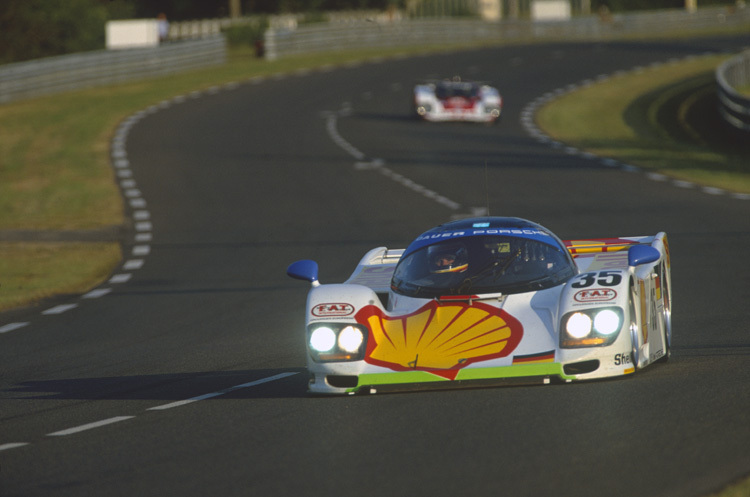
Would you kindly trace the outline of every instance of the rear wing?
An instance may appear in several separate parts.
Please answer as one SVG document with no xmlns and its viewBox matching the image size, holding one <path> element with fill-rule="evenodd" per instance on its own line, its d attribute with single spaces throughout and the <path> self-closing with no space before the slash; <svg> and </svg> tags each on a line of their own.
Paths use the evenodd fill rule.
<svg viewBox="0 0 750 497">
<path fill-rule="evenodd" d="M 370 251 L 361 259 L 356 268 L 345 284 L 357 284 L 369 287 L 377 293 L 387 293 L 390 288 L 391 278 L 397 263 L 401 257 L 405 249 L 389 249 L 385 247 L 378 247 Z"/>
</svg>

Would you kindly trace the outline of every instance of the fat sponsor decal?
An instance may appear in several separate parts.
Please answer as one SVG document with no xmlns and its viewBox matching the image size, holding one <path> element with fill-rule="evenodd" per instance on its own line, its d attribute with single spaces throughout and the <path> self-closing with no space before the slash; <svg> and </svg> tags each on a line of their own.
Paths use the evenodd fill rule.
<svg viewBox="0 0 750 497">
<path fill-rule="evenodd" d="M 353 305 L 346 303 L 322 303 L 314 306 L 311 311 L 312 315 L 318 317 L 343 317 L 353 314 L 355 309 Z"/>
<path fill-rule="evenodd" d="M 578 291 L 574 296 L 575 301 L 581 303 L 586 303 L 609 302 L 615 300 L 617 297 L 617 293 L 614 289 L 608 288 L 596 288 L 594 289 L 590 289 Z"/>
</svg>

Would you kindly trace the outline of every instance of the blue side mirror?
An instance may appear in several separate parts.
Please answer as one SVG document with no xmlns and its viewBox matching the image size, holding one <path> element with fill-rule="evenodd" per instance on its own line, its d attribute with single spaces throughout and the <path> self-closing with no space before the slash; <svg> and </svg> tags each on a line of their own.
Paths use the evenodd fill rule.
<svg viewBox="0 0 750 497">
<path fill-rule="evenodd" d="M 634 245 L 629 248 L 628 253 L 628 262 L 629 266 L 633 267 L 654 262 L 659 260 L 662 254 L 654 247 L 646 245 Z"/>
<path fill-rule="evenodd" d="M 318 282 L 318 265 L 315 261 L 309 260 L 302 260 L 292 263 L 287 270 L 287 275 L 293 278 L 311 282 L 313 286 L 317 286 L 321 283 Z"/>
</svg>

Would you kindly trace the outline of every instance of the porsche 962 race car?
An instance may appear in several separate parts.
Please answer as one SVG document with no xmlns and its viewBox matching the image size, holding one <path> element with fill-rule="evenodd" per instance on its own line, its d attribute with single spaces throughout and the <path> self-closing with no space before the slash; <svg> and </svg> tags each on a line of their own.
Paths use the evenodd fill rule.
<svg viewBox="0 0 750 497">
<path fill-rule="evenodd" d="M 502 111 L 502 98 L 496 88 L 475 82 L 465 82 L 457 79 L 417 85 L 414 90 L 415 110 L 418 116 L 428 121 L 467 121 L 489 123 L 495 122 L 499 117 Z"/>
<path fill-rule="evenodd" d="M 320 284 L 317 263 L 307 259 L 290 264 L 287 275 L 311 282 L 305 313 L 309 392 L 326 394 L 374 393 L 384 391 L 488 386 L 513 383 L 542 384 L 628 375 L 652 363 L 669 359 L 671 335 L 671 287 L 669 246 L 665 235 L 562 241 L 545 227 L 519 218 L 486 217 L 449 222 L 421 234 L 405 249 L 374 248 L 363 257 L 350 278 L 342 284 Z"/>
</svg>

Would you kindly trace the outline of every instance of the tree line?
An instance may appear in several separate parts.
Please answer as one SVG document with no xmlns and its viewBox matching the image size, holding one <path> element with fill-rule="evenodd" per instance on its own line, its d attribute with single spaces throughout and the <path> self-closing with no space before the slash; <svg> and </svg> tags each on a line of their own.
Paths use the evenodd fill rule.
<svg viewBox="0 0 750 497">
<path fill-rule="evenodd" d="M 342 10 L 385 10 L 391 8 L 404 9 L 413 4 L 446 1 L 442 0 L 218 0 L 214 1 L 196 0 L 0 0 L 0 64 L 70 53 L 101 49 L 105 42 L 105 25 L 108 20 L 139 18 L 155 18 L 162 13 L 171 21 L 228 17 L 232 15 L 271 15 L 285 13 L 309 13 Z M 605 5 L 610 11 L 680 8 L 685 5 L 685 0 L 590 0 L 593 10 Z M 699 5 L 716 4 L 732 4 L 730 0 L 699 0 Z M 500 0 L 505 4 L 528 4 L 531 0 Z"/>
</svg>

